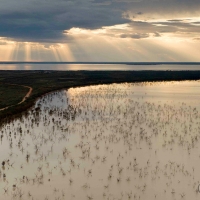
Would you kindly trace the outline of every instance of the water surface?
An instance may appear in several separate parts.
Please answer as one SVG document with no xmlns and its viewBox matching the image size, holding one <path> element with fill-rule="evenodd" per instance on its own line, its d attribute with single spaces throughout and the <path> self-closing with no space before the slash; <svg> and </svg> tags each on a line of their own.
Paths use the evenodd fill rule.
<svg viewBox="0 0 200 200">
<path fill-rule="evenodd" d="M 117 70 L 121 71 L 126 70 L 126 71 L 139 70 L 159 70 L 163 71 L 168 70 L 176 71 L 187 70 L 200 70 L 200 63 L 199 65 L 185 64 L 161 64 L 158 65 L 154 64 L 148 65 L 142 64 L 138 65 L 118 64 L 55 64 L 57 63 L 51 64 L 47 64 L 42 63 L 38 64 L 0 64 L 0 70 L 71 70 L 75 71 L 80 70 L 92 70 L 90 71 L 97 70 Z"/>
<path fill-rule="evenodd" d="M 54 92 L 43 97 L 36 102 L 35 106 L 22 117 L 2 126 L 0 130 L 1 137 L 0 148 L 1 167 L 0 172 L 0 199 L 8 200 L 13 199 L 52 200 L 73 199 L 79 200 L 106 199 L 112 200 L 129 199 L 199 199 L 200 195 L 197 189 L 200 182 L 199 170 L 200 162 L 200 106 L 199 102 L 200 96 L 200 81 L 184 81 L 182 82 L 167 82 L 127 84 L 117 84 L 72 88 L 67 91 Z"/>
</svg>

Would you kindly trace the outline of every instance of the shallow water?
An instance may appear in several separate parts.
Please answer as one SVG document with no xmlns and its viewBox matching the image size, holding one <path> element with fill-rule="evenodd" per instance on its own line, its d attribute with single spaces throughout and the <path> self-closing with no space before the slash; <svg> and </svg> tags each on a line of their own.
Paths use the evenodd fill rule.
<svg viewBox="0 0 200 200">
<path fill-rule="evenodd" d="M 200 194 L 197 190 L 200 183 L 200 176 L 198 170 L 200 163 L 200 106 L 199 102 L 200 96 L 200 81 L 185 81 L 183 82 L 169 82 L 101 85 L 65 90 L 49 94 L 38 100 L 33 108 L 24 116 L 1 127 L 0 132 L 1 137 L 0 146 L 0 199 L 6 200 L 15 199 L 52 200 L 73 199 L 77 200 L 110 199 L 199 199 Z"/>
</svg>

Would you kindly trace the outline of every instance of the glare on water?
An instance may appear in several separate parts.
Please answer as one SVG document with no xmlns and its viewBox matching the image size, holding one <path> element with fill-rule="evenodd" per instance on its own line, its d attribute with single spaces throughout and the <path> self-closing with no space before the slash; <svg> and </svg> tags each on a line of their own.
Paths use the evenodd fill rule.
<svg viewBox="0 0 200 200">
<path fill-rule="evenodd" d="M 200 180 L 199 170 L 200 162 L 200 106 L 199 102 L 200 96 L 200 81 L 185 81 L 183 82 L 171 82 L 120 84 L 103 85 L 77 88 L 72 88 L 67 91 L 54 92 L 43 97 L 36 102 L 34 107 L 20 118 L 3 125 L 0 129 L 0 199 L 7 200 L 13 199 L 50 200 L 74 199 L 81 200 L 104 199 L 109 200 L 138 199 L 199 199 L 200 195 L 198 191 Z"/>
</svg>

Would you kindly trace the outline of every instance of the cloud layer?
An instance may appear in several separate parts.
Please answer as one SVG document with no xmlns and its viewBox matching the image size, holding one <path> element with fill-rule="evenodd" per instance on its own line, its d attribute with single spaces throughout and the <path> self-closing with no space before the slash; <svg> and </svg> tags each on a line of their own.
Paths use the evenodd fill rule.
<svg viewBox="0 0 200 200">
<path fill-rule="evenodd" d="M 193 34 L 195 39 L 199 37 L 194 35 L 200 31 L 200 18 L 198 18 L 200 11 L 200 1 L 194 0 L 192 2 L 187 0 L 72 0 L 74 1 L 66 0 L 1 0 L 0 5 L 0 37 L 4 37 L 18 41 L 31 41 L 47 43 L 60 42 L 68 42 L 72 41 L 72 37 L 62 33 L 73 28 L 79 28 L 91 30 L 100 29 L 106 27 L 123 24 L 128 24 L 128 28 L 120 31 L 118 30 L 107 31 L 110 36 L 122 38 L 143 39 L 151 36 L 158 37 L 165 33 L 173 33 L 185 35 Z"/>
</svg>

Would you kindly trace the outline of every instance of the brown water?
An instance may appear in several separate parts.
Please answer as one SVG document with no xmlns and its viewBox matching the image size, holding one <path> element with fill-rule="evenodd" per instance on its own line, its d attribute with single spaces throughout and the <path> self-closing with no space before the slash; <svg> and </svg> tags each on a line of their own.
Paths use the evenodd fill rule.
<svg viewBox="0 0 200 200">
<path fill-rule="evenodd" d="M 25 116 L 1 127 L 0 132 L 1 137 L 0 146 L 0 199 L 5 200 L 15 199 L 50 200 L 74 199 L 80 200 L 105 199 L 109 200 L 120 199 L 200 199 L 200 194 L 197 190 L 200 183 L 200 176 L 198 170 L 200 163 L 200 81 L 185 81 L 183 82 L 170 82 L 102 85 L 78 88 L 49 94 L 37 101 L 33 109 Z"/>
</svg>

